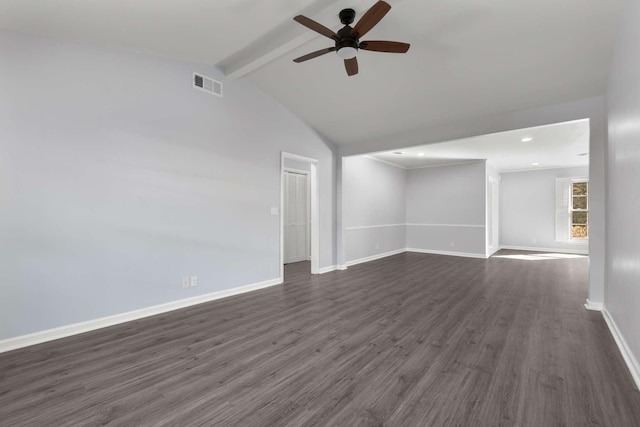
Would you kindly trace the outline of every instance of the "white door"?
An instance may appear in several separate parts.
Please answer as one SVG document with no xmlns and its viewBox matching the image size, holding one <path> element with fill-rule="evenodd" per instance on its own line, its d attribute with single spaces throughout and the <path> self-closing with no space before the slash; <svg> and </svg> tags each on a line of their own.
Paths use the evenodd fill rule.
<svg viewBox="0 0 640 427">
<path fill-rule="evenodd" d="M 308 178 L 306 174 L 284 171 L 284 183 L 285 187 L 284 196 L 284 264 L 308 260 L 310 255 L 309 240 L 309 217 Z"/>
</svg>

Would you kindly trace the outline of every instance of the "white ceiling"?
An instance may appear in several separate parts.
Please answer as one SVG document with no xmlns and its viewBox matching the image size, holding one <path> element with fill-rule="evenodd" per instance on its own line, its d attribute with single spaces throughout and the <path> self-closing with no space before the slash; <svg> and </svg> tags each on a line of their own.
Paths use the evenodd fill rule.
<svg viewBox="0 0 640 427">
<path fill-rule="evenodd" d="M 581 120 L 513 131 L 503 132 L 458 140 L 372 154 L 371 157 L 409 169 L 467 162 L 473 160 L 486 159 L 490 165 L 502 172 L 576 166 L 585 166 L 589 164 L 589 120 Z M 531 137 L 530 141 L 522 140 Z"/>
<path fill-rule="evenodd" d="M 0 0 L 0 28 L 127 49 L 216 65 L 233 78 L 245 76 L 328 138 L 339 144 L 353 143 L 435 124 L 449 123 L 604 94 L 621 0 L 594 1 L 574 0 L 494 0 L 487 2 L 472 0 L 389 0 L 393 10 L 364 38 L 404 41 L 413 45 L 407 54 L 359 52 L 360 74 L 348 78 L 340 59 L 333 53 L 299 64 L 291 62 L 294 57 L 331 45 L 332 41 L 306 29 L 291 19 L 301 13 L 335 30 L 340 27 L 337 15 L 343 7 L 353 7 L 357 13 L 356 21 L 375 0 L 64 0 Z"/>
</svg>

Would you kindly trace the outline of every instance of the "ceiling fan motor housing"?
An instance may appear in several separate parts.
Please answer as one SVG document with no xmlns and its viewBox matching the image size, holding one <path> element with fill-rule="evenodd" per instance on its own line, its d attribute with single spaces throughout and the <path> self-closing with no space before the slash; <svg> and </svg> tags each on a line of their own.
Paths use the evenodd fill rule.
<svg viewBox="0 0 640 427">
<path fill-rule="evenodd" d="M 337 32 L 338 37 L 335 44 L 336 50 L 340 50 L 342 48 L 346 47 L 350 47 L 358 49 L 359 45 L 357 34 L 352 33 L 352 28 L 347 25 Z"/>
</svg>

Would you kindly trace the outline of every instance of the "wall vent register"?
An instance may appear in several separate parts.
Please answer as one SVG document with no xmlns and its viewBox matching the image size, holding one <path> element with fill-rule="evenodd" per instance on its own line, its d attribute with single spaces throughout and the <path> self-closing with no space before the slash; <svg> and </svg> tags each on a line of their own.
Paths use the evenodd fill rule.
<svg viewBox="0 0 640 427">
<path fill-rule="evenodd" d="M 223 96 L 223 87 L 222 83 L 209 77 L 193 72 L 193 87 L 196 89 L 201 90 L 210 94 L 215 95 L 221 97 Z"/>
</svg>

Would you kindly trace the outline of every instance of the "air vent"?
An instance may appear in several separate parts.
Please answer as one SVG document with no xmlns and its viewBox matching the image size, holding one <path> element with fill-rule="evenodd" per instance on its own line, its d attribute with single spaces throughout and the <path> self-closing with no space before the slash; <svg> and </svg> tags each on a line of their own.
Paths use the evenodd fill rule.
<svg viewBox="0 0 640 427">
<path fill-rule="evenodd" d="M 193 87 L 195 88 L 216 96 L 222 97 L 223 91 L 223 87 L 222 83 L 218 81 L 203 75 L 193 72 Z"/>
</svg>

